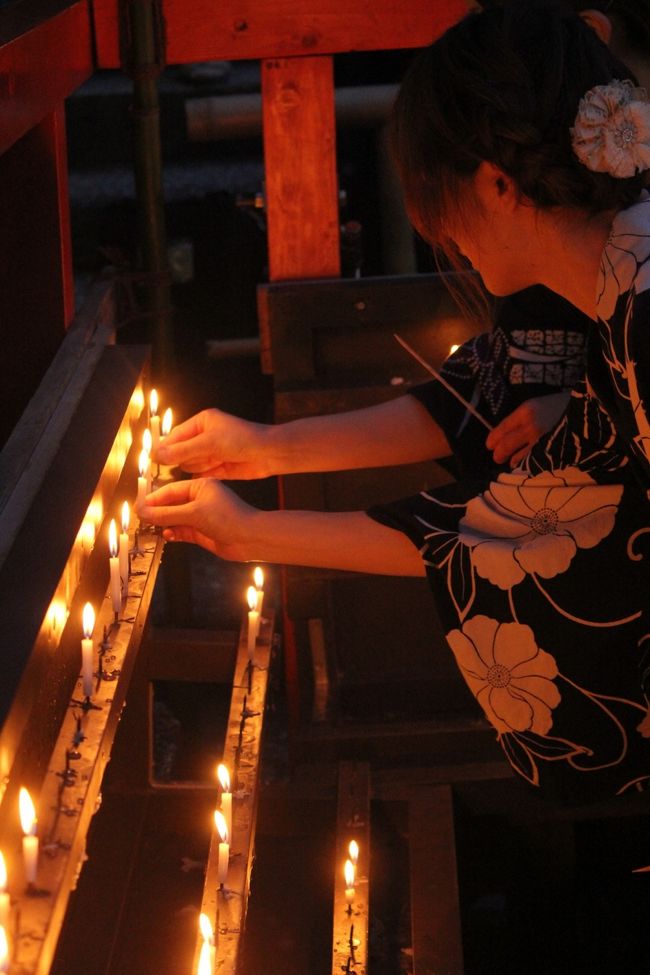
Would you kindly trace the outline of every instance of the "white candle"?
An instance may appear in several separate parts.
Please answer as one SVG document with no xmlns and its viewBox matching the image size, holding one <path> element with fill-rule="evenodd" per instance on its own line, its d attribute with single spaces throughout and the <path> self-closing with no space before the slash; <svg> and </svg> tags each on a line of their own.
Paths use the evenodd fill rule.
<svg viewBox="0 0 650 975">
<path fill-rule="evenodd" d="M 160 418 L 158 415 L 158 394 L 156 389 L 152 389 L 150 393 L 149 405 L 150 407 L 150 424 L 152 439 L 152 449 L 151 454 L 153 459 L 156 460 L 160 439 Z"/>
<path fill-rule="evenodd" d="M 349 859 L 345 861 L 344 871 L 345 885 L 345 898 L 348 905 L 351 905 L 354 899 L 355 889 L 354 890 L 355 878 L 355 867 L 352 861 Z"/>
<path fill-rule="evenodd" d="M 147 479 L 147 493 L 151 493 L 153 481 L 152 464 L 152 454 L 153 440 L 151 430 L 147 428 L 144 430 L 142 439 L 143 449 L 147 455 L 147 466 L 145 475 Z"/>
<path fill-rule="evenodd" d="M 253 577 L 255 586 L 257 593 L 257 609 L 259 613 L 259 619 L 261 622 L 264 596 L 264 574 L 261 567 L 257 566 L 254 570 Z"/>
<path fill-rule="evenodd" d="M 199 959 L 199 963 L 197 971 L 197 975 L 213 975 L 214 971 L 214 960 L 216 956 L 216 950 L 215 946 L 204 940 L 202 944 Z"/>
<path fill-rule="evenodd" d="M 110 555 L 109 559 L 110 569 L 110 586 L 112 606 L 114 613 L 118 614 L 120 610 L 122 601 L 121 594 L 120 564 L 118 554 L 117 530 L 115 520 L 112 518 L 109 526 L 109 547 Z"/>
<path fill-rule="evenodd" d="M 161 442 L 171 431 L 173 423 L 173 416 L 171 408 L 168 407 L 162 417 L 161 430 Z"/>
<path fill-rule="evenodd" d="M 225 818 L 218 809 L 214 814 L 216 828 L 220 838 L 218 853 L 218 881 L 220 885 L 225 884 L 227 876 L 229 861 L 229 834 Z"/>
<path fill-rule="evenodd" d="M 10 896 L 6 889 L 7 885 L 7 871 L 4 856 L 0 850 L 0 926 L 8 930 L 10 922 Z"/>
<path fill-rule="evenodd" d="M 140 507 L 144 502 L 147 491 L 147 470 L 150 463 L 148 453 L 143 449 L 139 456 L 139 469 L 138 486 L 136 503 L 136 507 Z"/>
<path fill-rule="evenodd" d="M 128 502 L 123 502 L 121 518 L 122 530 L 119 539 L 119 554 L 120 576 L 123 594 L 128 591 L 129 573 L 129 539 L 128 532 L 130 520 L 130 514 Z"/>
<path fill-rule="evenodd" d="M 9 973 L 9 962 L 10 958 L 9 945 L 6 927 L 4 924 L 0 924 L 0 973 Z"/>
<path fill-rule="evenodd" d="M 21 787 L 19 794 L 19 807 L 21 826 L 24 834 L 23 839 L 23 857 L 26 881 L 29 887 L 35 883 L 37 874 L 38 854 L 37 822 L 34 805 L 30 795 L 26 788 Z"/>
<path fill-rule="evenodd" d="M 247 592 L 247 600 L 249 608 L 248 617 L 247 646 L 249 660 L 253 660 L 256 640 L 259 624 L 259 613 L 257 609 L 257 591 L 254 586 L 249 586 Z"/>
<path fill-rule="evenodd" d="M 93 692 L 93 657 L 94 647 L 92 638 L 92 634 L 95 623 L 95 613 L 92 605 L 89 602 L 85 604 L 82 614 L 82 621 L 84 636 L 81 642 L 82 654 L 82 672 L 83 692 L 85 697 L 91 697 Z"/>
<path fill-rule="evenodd" d="M 201 913 L 199 919 L 199 926 L 203 941 L 201 949 L 197 975 L 214 975 L 216 955 L 216 941 L 211 922 L 206 914 Z"/>
<path fill-rule="evenodd" d="M 232 794 L 230 790 L 230 776 L 227 768 L 224 764 L 219 764 L 217 770 L 217 776 L 221 786 L 221 811 L 225 819 L 229 837 L 232 835 Z"/>
</svg>

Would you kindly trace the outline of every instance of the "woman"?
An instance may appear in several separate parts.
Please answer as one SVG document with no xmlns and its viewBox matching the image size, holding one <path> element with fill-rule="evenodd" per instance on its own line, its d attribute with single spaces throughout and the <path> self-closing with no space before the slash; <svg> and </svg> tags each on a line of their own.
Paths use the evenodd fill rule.
<svg viewBox="0 0 650 975">
<path fill-rule="evenodd" d="M 326 566 L 402 575 L 427 574 L 457 665 L 495 730 L 506 757 L 525 780 L 549 793 L 583 799 L 641 789 L 650 779 L 650 722 L 643 690 L 645 653 L 650 646 L 648 607 L 650 548 L 650 200 L 639 198 L 650 161 L 650 107 L 644 94 L 627 81 L 627 71 L 579 18 L 541 4 L 528 3 L 469 16 L 415 60 L 402 87 L 395 113 L 395 147 L 410 216 L 425 240 L 473 263 L 489 291 L 500 297 L 540 283 L 561 295 L 591 319 L 586 381 L 573 392 L 567 411 L 512 472 L 503 472 L 479 492 L 462 482 L 365 513 L 264 512 L 251 508 L 213 479 L 172 484 L 148 497 L 142 516 L 166 527 L 166 537 L 198 542 L 223 557 Z M 176 452 L 166 458 L 222 477 L 261 474 L 248 428 L 230 429 L 218 448 L 225 462 L 214 463 L 215 439 L 197 417 L 177 435 Z M 388 413 L 391 448 L 406 463 L 428 448 L 437 426 L 422 402 L 408 396 Z M 336 442 L 331 452 L 374 464 L 382 448 L 371 424 L 354 429 L 322 417 Z M 268 444 L 262 455 L 282 462 L 282 428 L 265 428 L 257 439 Z M 315 462 L 308 437 L 303 437 L 304 470 Z"/>
</svg>

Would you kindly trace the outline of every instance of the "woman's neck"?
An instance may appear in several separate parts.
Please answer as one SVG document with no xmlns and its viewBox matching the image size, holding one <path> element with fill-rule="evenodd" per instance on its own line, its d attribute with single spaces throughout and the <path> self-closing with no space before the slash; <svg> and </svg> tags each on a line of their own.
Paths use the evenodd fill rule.
<svg viewBox="0 0 650 975">
<path fill-rule="evenodd" d="M 601 259 L 610 231 L 615 211 L 594 215 L 541 212 L 537 214 L 538 265 L 540 282 L 564 297 L 592 319 L 596 319 L 596 300 L 598 275 Z"/>
</svg>

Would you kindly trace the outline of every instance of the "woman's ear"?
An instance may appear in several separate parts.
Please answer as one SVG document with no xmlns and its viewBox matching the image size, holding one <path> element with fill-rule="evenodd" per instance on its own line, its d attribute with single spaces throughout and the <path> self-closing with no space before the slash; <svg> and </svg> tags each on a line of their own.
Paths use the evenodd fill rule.
<svg viewBox="0 0 650 975">
<path fill-rule="evenodd" d="M 613 28 L 612 22 L 606 14 L 598 10 L 589 8 L 580 12 L 579 16 L 592 28 L 601 41 L 608 45 L 610 44 Z"/>
<path fill-rule="evenodd" d="M 475 187 L 479 196 L 488 207 L 495 206 L 500 209 L 512 207 L 519 200 L 519 195 L 511 178 L 492 162 L 484 161 L 479 166 L 475 175 Z"/>
</svg>

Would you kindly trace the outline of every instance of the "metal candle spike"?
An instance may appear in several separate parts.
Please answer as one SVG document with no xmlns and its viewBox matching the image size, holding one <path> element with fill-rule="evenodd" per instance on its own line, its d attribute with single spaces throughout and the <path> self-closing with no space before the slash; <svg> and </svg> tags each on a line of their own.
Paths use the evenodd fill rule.
<svg viewBox="0 0 650 975">
<path fill-rule="evenodd" d="M 445 389 L 459 401 L 469 413 L 473 415 L 488 431 L 492 431 L 493 427 L 479 412 L 476 408 L 461 395 L 451 384 L 447 382 L 439 372 L 424 359 L 399 335 L 394 332 L 394 337 L 401 346 L 438 381 L 443 385 Z"/>
</svg>

